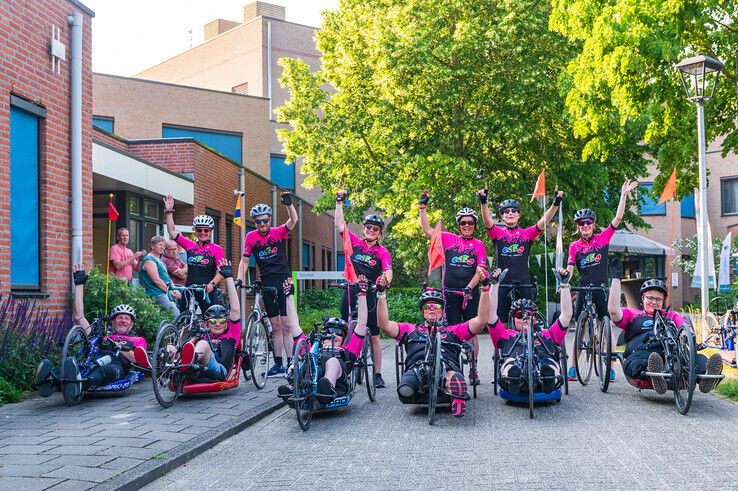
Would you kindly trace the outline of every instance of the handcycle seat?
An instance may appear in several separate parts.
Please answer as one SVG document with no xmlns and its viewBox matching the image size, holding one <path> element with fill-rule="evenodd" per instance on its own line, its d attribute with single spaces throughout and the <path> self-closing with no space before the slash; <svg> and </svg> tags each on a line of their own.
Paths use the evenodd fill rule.
<svg viewBox="0 0 738 491">
<path fill-rule="evenodd" d="M 238 386 L 241 370 L 242 357 L 237 356 L 232 366 L 227 375 L 225 380 L 219 380 L 206 376 L 202 375 L 184 382 L 182 390 L 183 394 L 210 393 L 219 392 L 236 388 Z"/>
<path fill-rule="evenodd" d="M 560 402 L 562 395 L 561 389 L 555 389 L 549 394 L 542 392 L 534 392 L 533 397 L 534 403 L 552 402 L 550 401 Z M 522 392 L 518 394 L 514 394 L 504 389 L 500 388 L 499 391 L 500 396 L 504 399 L 512 402 L 528 404 L 528 392 Z"/>
<path fill-rule="evenodd" d="M 144 378 L 144 374 L 140 372 L 131 370 L 126 377 L 101 387 L 93 387 L 88 390 L 88 392 L 106 393 L 118 392 L 126 390 L 135 383 L 138 382 Z"/>
</svg>

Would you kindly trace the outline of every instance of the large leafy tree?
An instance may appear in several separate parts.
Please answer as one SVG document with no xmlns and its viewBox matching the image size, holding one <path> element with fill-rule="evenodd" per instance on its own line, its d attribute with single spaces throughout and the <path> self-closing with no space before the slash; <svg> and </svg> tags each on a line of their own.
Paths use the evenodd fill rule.
<svg viewBox="0 0 738 491">
<path fill-rule="evenodd" d="M 723 156 L 738 147 L 736 120 L 735 56 L 738 43 L 737 3 L 733 0 L 552 0 L 553 5 L 550 26 L 578 45 L 577 54 L 567 67 L 564 84 L 567 90 L 566 105 L 572 116 L 575 134 L 585 142 L 584 158 L 607 159 L 612 153 L 639 146 L 642 152 L 656 158 L 661 173 L 654 187 L 657 192 L 662 189 L 673 168 L 677 168 L 679 178 L 678 195 L 689 194 L 697 184 L 697 156 L 696 115 L 694 106 L 686 100 L 675 64 L 685 57 L 702 54 L 721 59 L 726 65 L 715 98 L 706 105 L 706 132 L 708 141 L 715 141 L 722 146 Z"/>
<path fill-rule="evenodd" d="M 316 185 L 326 193 L 318 205 L 332 206 L 331 193 L 343 187 L 352 192 L 353 218 L 369 207 L 383 210 L 392 216 L 391 236 L 406 264 L 416 267 L 428 245 L 419 228 L 416 200 L 422 189 L 430 187 L 434 220 L 442 217 L 446 226 L 452 226 L 454 213 L 462 206 L 478 207 L 474 192 L 488 182 L 492 201 L 514 196 L 524 201 L 541 169 L 547 169 L 550 193 L 555 182 L 569 193 L 569 210 L 578 205 L 594 207 L 605 219 L 612 214 L 623 179 L 643 172 L 646 166 L 634 139 L 629 146 L 587 163 L 582 161 L 583 143 L 575 138 L 559 83 L 559 77 L 576 53 L 576 46 L 548 28 L 551 5 L 537 0 L 342 0 L 339 10 L 324 14 L 324 24 L 315 41 L 323 54 L 321 70 L 314 74 L 302 60 L 281 59 L 284 70 L 282 82 L 290 91 L 290 99 L 277 111 L 279 119 L 290 127 L 278 132 L 289 161 L 302 157 L 307 185 Z M 530 222 L 542 212 L 537 204 L 526 205 L 524 222 Z"/>
</svg>

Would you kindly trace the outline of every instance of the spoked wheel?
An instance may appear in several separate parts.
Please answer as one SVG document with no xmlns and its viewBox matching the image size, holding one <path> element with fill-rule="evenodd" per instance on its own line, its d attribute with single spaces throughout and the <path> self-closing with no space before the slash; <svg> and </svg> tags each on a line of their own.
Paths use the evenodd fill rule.
<svg viewBox="0 0 738 491">
<path fill-rule="evenodd" d="M 399 343 L 397 343 L 395 349 L 395 360 L 396 384 L 399 388 L 400 383 L 401 375 L 404 371 L 404 351 L 403 346 Z"/>
<path fill-rule="evenodd" d="M 428 386 L 428 420 L 430 425 L 434 424 L 435 414 L 441 377 L 442 366 L 441 365 L 441 339 L 437 332 L 435 339 L 433 351 L 429 357 Z"/>
<path fill-rule="evenodd" d="M 578 380 L 583 385 L 587 385 L 591 377 L 594 362 L 593 351 L 593 321 L 585 310 L 580 316 L 576 329 L 574 345 L 574 353 L 576 360 L 575 366 Z"/>
<path fill-rule="evenodd" d="M 529 326 L 527 330 L 526 340 L 527 350 L 526 356 L 527 374 L 528 393 L 529 415 L 530 419 L 534 418 L 534 377 L 533 354 L 533 344 L 532 339 L 533 337 L 532 330 Z"/>
<path fill-rule="evenodd" d="M 314 389 L 315 369 L 307 340 L 303 338 L 296 346 L 293 356 L 293 365 L 292 369 L 293 381 L 293 393 L 295 410 L 299 426 L 304 432 L 309 429 L 314 409 Z"/>
<path fill-rule="evenodd" d="M 564 390 L 565 396 L 569 394 L 568 368 L 568 357 L 566 345 L 566 341 L 567 340 L 563 339 L 560 348 L 560 360 L 561 372 L 563 375 L 563 380 Z"/>
<path fill-rule="evenodd" d="M 683 327 L 678 330 L 677 343 L 673 354 L 674 358 L 672 378 L 675 405 L 677 409 L 682 415 L 686 415 L 689 410 L 691 404 L 696 382 L 696 350 L 694 334 Z"/>
<path fill-rule="evenodd" d="M 270 352 L 269 347 L 269 336 L 266 328 L 261 321 L 252 319 L 247 328 L 247 343 L 246 348 L 249 364 L 249 370 L 254 384 L 257 389 L 262 389 L 266 386 Z"/>
<path fill-rule="evenodd" d="M 155 341 L 151 371 L 154 392 L 157 400 L 162 407 L 167 408 L 173 405 L 181 392 L 184 379 L 176 367 L 179 363 L 181 353 L 179 345 L 180 339 L 178 328 L 171 324 L 163 322 L 160 327 Z"/>
<path fill-rule="evenodd" d="M 73 357 L 76 361 L 79 368 L 83 367 L 83 364 L 89 355 L 92 347 L 88 337 L 84 329 L 80 325 L 75 325 L 67 334 L 62 351 L 62 362 L 69 357 Z M 62 391 L 63 396 L 66 403 L 71 406 L 78 404 L 84 395 L 84 391 L 80 390 L 76 397 L 71 397 L 67 396 L 66 391 Z"/>
<path fill-rule="evenodd" d="M 374 382 L 373 361 L 373 348 L 371 340 L 371 336 L 366 336 L 362 347 L 363 369 L 363 373 L 368 395 L 370 402 L 374 402 L 376 399 L 376 387 Z"/>
<path fill-rule="evenodd" d="M 469 369 L 470 373 L 476 373 L 477 365 L 475 353 L 473 349 L 468 352 L 469 360 Z M 476 399 L 477 397 L 477 384 L 472 384 L 472 388 L 473 398 Z"/>
<path fill-rule="evenodd" d="M 610 373 L 612 366 L 612 351 L 611 324 L 609 316 L 604 316 L 597 329 L 597 334 L 595 338 L 594 343 L 597 362 L 597 371 L 599 378 L 599 384 L 602 392 L 607 392 L 610 381 Z"/>
<path fill-rule="evenodd" d="M 493 368 L 493 378 L 494 394 L 498 396 L 499 372 L 500 350 L 496 348 L 494 353 Z"/>
</svg>

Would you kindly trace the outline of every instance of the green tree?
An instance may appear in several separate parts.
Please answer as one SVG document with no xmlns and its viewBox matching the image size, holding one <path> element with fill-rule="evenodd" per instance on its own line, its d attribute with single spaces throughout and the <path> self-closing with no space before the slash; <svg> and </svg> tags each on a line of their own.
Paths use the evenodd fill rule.
<svg viewBox="0 0 738 491">
<path fill-rule="evenodd" d="M 568 66 L 563 83 L 566 93 L 566 105 L 572 116 L 575 135 L 584 141 L 583 158 L 607 159 L 615 151 L 641 152 L 656 158 L 661 172 L 654 186 L 655 195 L 661 191 L 674 167 L 679 177 L 678 194 L 683 196 L 698 186 L 696 116 L 694 105 L 686 101 L 679 75 L 673 66 L 686 57 L 702 53 L 727 63 L 714 99 L 706 107 L 706 135 L 708 142 L 724 135 L 722 146 L 723 156 L 738 148 L 738 133 L 736 126 L 735 54 L 738 47 L 737 3 L 730 0 L 552 0 L 551 28 L 561 33 L 578 46 L 577 54 Z"/>
<path fill-rule="evenodd" d="M 322 56 L 322 69 L 314 74 L 304 61 L 282 58 L 284 73 L 280 82 L 290 90 L 290 98 L 277 111 L 279 120 L 290 126 L 278 131 L 289 162 L 301 156 L 307 185 L 317 186 L 326 193 L 318 203 L 318 209 L 333 207 L 332 193 L 341 188 L 350 190 L 353 206 L 347 212 L 347 219 L 358 220 L 361 212 L 370 207 L 381 209 L 393 217 L 389 232 L 408 268 L 417 268 L 423 260 L 428 243 L 420 229 L 416 203 L 422 189 L 431 188 L 431 221 L 442 219 L 447 227 L 453 228 L 455 211 L 464 206 L 477 207 L 475 191 L 488 182 L 493 202 L 514 196 L 525 203 L 526 224 L 540 217 L 541 208 L 525 200 L 542 168 L 548 169 L 549 195 L 557 182 L 568 193 L 570 210 L 581 205 L 594 208 L 604 219 L 612 215 L 623 179 L 644 173 L 645 162 L 635 145 L 591 165 L 581 161 L 583 143 L 575 138 L 557 79 L 576 53 L 573 44 L 547 27 L 552 5 L 534 0 L 342 0 L 339 10 L 324 14 L 324 26 L 315 37 Z"/>
</svg>

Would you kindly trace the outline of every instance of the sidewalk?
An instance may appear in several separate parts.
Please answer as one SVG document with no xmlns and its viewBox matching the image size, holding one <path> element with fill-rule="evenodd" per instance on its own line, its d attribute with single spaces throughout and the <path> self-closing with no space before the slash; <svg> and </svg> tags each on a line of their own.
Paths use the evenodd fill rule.
<svg viewBox="0 0 738 491">
<path fill-rule="evenodd" d="M 242 380 L 236 390 L 210 395 L 181 397 L 170 409 L 163 409 L 155 399 L 150 379 L 144 379 L 125 392 L 112 395 L 89 395 L 76 407 L 68 407 L 58 391 L 46 400 L 35 395 L 22 403 L 5 405 L 0 412 L 0 490 L 70 489 L 81 490 L 96 486 L 100 489 L 136 489 L 204 450 L 241 430 L 280 407 L 282 403 L 276 396 L 276 388 L 283 379 L 270 379 L 266 388 L 259 392 L 251 382 Z"/>
</svg>

